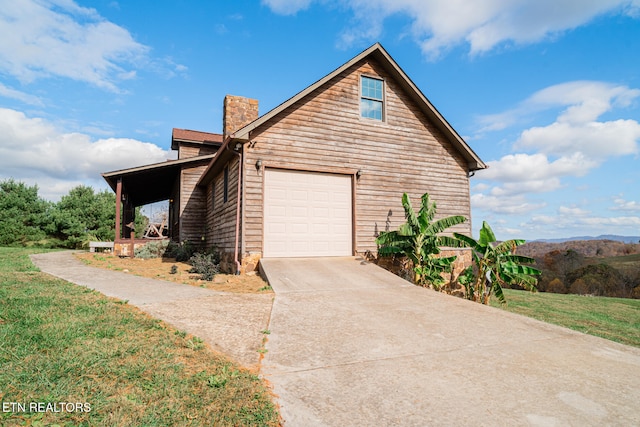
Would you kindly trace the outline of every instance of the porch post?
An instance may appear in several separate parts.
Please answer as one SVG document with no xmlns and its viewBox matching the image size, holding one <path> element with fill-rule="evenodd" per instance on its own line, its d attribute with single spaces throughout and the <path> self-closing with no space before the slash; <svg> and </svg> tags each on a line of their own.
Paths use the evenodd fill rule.
<svg viewBox="0 0 640 427">
<path fill-rule="evenodd" d="M 121 222 L 122 200 L 122 178 L 119 178 L 117 182 L 116 193 L 116 208 L 115 239 L 116 243 L 121 237 Z"/>
</svg>

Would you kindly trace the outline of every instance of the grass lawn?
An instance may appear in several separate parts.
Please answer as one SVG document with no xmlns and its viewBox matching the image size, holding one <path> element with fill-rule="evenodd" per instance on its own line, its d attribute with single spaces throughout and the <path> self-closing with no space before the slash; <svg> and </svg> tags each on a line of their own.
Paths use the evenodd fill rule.
<svg viewBox="0 0 640 427">
<path fill-rule="evenodd" d="M 41 426 L 50 425 L 73 426 L 244 426 L 277 426 L 279 422 L 277 410 L 268 389 L 255 373 L 240 368 L 223 356 L 209 350 L 200 339 L 176 330 L 128 305 L 83 287 L 70 284 L 37 271 L 27 256 L 36 250 L 14 248 L 0 248 L 0 403 L 0 426 Z M 31 404 L 40 405 L 45 412 L 28 412 Z M 27 408 L 25 413 L 17 404 Z"/>
<path fill-rule="evenodd" d="M 520 291 L 505 289 L 506 305 L 500 305 L 494 297 L 491 301 L 491 305 L 505 309 L 509 311 L 547 322 L 570 328 L 574 330 L 608 339 L 632 346 L 640 347 L 640 300 L 602 297 L 594 297 L 575 295 Z"/>
</svg>

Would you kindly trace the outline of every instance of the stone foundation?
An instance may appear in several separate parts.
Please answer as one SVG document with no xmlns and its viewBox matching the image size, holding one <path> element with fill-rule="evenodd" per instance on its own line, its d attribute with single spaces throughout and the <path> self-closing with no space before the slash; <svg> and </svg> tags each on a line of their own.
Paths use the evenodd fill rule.
<svg viewBox="0 0 640 427">
<path fill-rule="evenodd" d="M 131 242 L 129 241 L 114 242 L 114 255 L 122 257 L 131 257 Z M 144 241 L 136 240 L 134 244 L 134 251 L 146 245 L 150 241 Z"/>
<path fill-rule="evenodd" d="M 443 278 L 450 284 L 447 291 L 448 293 L 455 294 L 464 293 L 464 288 L 456 283 L 458 276 L 468 267 L 472 265 L 472 249 L 466 248 L 456 249 L 452 248 L 441 249 L 440 257 L 458 256 L 453 264 L 451 273 L 443 274 Z M 391 256 L 383 257 L 377 256 L 370 252 L 363 255 L 368 261 L 372 262 L 406 280 L 412 282 L 414 274 L 411 261 L 405 257 L 397 257 Z"/>
</svg>

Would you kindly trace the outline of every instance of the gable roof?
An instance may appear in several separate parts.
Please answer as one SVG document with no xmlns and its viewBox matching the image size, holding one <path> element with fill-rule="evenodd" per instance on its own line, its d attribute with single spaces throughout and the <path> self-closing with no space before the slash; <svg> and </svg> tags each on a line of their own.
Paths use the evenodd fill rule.
<svg viewBox="0 0 640 427">
<path fill-rule="evenodd" d="M 171 148 L 177 151 L 179 142 L 184 142 L 200 144 L 209 144 L 219 146 L 223 144 L 223 135 L 219 134 L 197 131 L 185 129 L 173 128 L 172 135 Z"/>
<path fill-rule="evenodd" d="M 376 43 L 329 74 L 314 83 L 262 116 L 238 130 L 231 135 L 232 139 L 249 140 L 251 132 L 283 111 L 320 87 L 353 65 L 368 57 L 376 59 L 395 80 L 409 95 L 422 111 L 436 126 L 462 155 L 466 159 L 468 166 L 471 171 L 488 168 L 487 166 L 447 121 L 380 44 Z"/>
</svg>

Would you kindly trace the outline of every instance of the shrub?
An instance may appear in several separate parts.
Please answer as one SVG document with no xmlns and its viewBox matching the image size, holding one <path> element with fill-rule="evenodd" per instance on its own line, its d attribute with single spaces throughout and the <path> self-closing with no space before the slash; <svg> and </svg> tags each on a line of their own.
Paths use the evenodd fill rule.
<svg viewBox="0 0 640 427">
<path fill-rule="evenodd" d="M 216 274 L 220 273 L 219 264 L 219 255 L 215 252 L 208 253 L 196 253 L 188 260 L 192 267 L 188 272 L 199 274 L 203 280 L 212 281 Z"/>
<path fill-rule="evenodd" d="M 139 248 L 135 249 L 134 253 L 136 258 L 146 259 L 157 258 L 162 257 L 166 250 L 169 243 L 168 240 L 159 240 L 150 242 Z"/>
<path fill-rule="evenodd" d="M 178 243 L 171 241 L 167 247 L 164 255 L 165 257 L 174 258 L 178 262 L 184 262 L 190 260 L 193 256 L 195 252 L 195 248 L 193 246 L 189 241 L 185 241 Z"/>
</svg>

